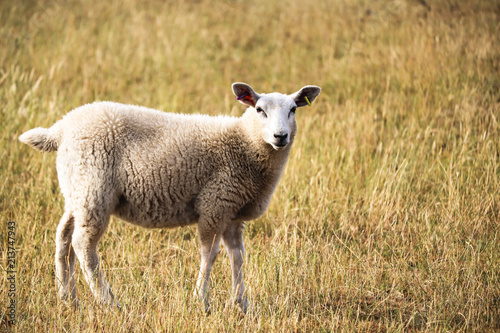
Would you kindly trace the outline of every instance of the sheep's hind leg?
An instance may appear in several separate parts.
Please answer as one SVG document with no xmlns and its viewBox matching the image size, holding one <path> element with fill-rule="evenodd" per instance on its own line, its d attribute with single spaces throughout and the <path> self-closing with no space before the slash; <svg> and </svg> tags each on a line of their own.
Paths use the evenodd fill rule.
<svg viewBox="0 0 500 333">
<path fill-rule="evenodd" d="M 57 285 L 59 290 L 59 297 L 63 300 L 68 300 L 69 297 L 75 306 L 78 306 L 76 287 L 74 279 L 75 259 L 75 253 L 71 245 L 74 228 L 74 218 L 71 212 L 65 212 L 58 226 L 56 236 L 56 251 L 55 256 Z"/>
<path fill-rule="evenodd" d="M 199 240 L 200 242 L 201 261 L 200 270 L 197 282 L 195 293 L 204 304 L 205 310 L 208 314 L 210 312 L 209 295 L 209 281 L 212 268 L 220 248 L 221 233 L 214 230 L 211 226 L 215 224 L 205 223 L 201 220 L 198 225 Z"/>
<path fill-rule="evenodd" d="M 242 268 L 244 260 L 245 250 L 243 240 L 243 231 L 244 227 L 243 223 L 233 223 L 228 225 L 228 226 L 223 234 L 223 241 L 230 259 L 232 275 L 232 291 L 236 302 L 244 313 L 246 313 L 248 308 L 248 301 L 245 292 L 245 288 L 243 280 L 243 273 Z"/>
<path fill-rule="evenodd" d="M 99 257 L 97 253 L 97 244 L 106 229 L 109 219 L 109 215 L 105 215 L 101 212 L 93 211 L 77 214 L 75 214 L 75 229 L 73 235 L 72 244 L 79 261 L 86 280 L 94 295 L 100 302 L 120 307 L 118 302 L 115 303 L 114 297 L 101 269 L 100 264 Z"/>
</svg>

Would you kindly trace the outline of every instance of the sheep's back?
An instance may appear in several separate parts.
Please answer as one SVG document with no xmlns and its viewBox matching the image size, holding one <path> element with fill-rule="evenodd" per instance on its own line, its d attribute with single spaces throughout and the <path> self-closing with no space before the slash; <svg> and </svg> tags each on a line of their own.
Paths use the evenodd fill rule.
<svg viewBox="0 0 500 333">
<path fill-rule="evenodd" d="M 101 181 L 107 184 L 105 188 L 112 187 L 113 203 L 116 207 L 111 208 L 117 215 L 131 222 L 149 227 L 177 226 L 195 222 L 198 216 L 195 207 L 196 196 L 212 176 L 225 166 L 231 145 L 236 144 L 238 134 L 234 134 L 237 118 L 174 114 L 145 108 L 107 102 L 88 104 L 71 112 L 57 125 L 63 130 L 62 148 L 58 157 L 62 182 L 70 185 Z M 83 180 L 77 177 L 88 177 Z"/>
</svg>

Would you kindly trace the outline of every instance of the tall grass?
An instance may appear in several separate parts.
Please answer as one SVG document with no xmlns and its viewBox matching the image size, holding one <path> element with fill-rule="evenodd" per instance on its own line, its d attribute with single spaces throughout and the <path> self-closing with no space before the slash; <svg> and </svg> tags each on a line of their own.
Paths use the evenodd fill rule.
<svg viewBox="0 0 500 333">
<path fill-rule="evenodd" d="M 500 65 L 500 6 L 494 1 L 368 1 L 326 0 L 309 2 L 295 0 L 213 1 L 99 1 L 0 1 L 0 215 L 0 265 L 6 270 L 8 220 L 16 222 L 16 325 L 9 325 L 6 306 L 0 306 L 0 330 L 27 331 L 365 331 L 491 331 L 500 329 L 500 243 L 499 239 Z M 259 91 L 293 92 L 306 84 L 317 84 L 324 89 L 314 106 L 297 112 L 299 130 L 286 171 L 266 215 L 247 225 L 245 274 L 252 311 L 243 317 L 228 300 L 230 287 L 229 261 L 222 251 L 214 268 L 211 299 L 215 311 L 207 317 L 192 295 L 199 263 L 196 227 L 170 230 L 144 230 L 113 220 L 99 247 L 108 280 L 124 308 L 117 312 L 95 303 L 81 272 L 77 269 L 77 283 L 83 306 L 76 310 L 57 299 L 54 269 L 55 230 L 64 208 L 58 187 L 54 154 L 41 154 L 19 143 L 16 138 L 24 131 L 37 126 L 48 127 L 74 107 L 100 99 L 143 105 L 173 112 L 240 115 L 243 109 L 229 91 L 232 81 L 246 81 Z M 0 304 L 9 304 L 7 273 L 0 277 Z"/>
</svg>

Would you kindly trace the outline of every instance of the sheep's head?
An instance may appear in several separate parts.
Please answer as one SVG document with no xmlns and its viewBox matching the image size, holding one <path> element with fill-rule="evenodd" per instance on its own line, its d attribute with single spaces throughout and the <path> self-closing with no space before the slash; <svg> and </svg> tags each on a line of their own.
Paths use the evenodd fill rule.
<svg viewBox="0 0 500 333">
<path fill-rule="evenodd" d="M 319 95 L 321 88 L 311 85 L 305 86 L 295 93 L 290 95 L 278 93 L 258 94 L 248 85 L 244 83 L 233 83 L 232 89 L 238 100 L 240 102 L 251 107 L 251 112 L 255 112 L 257 119 L 260 119 L 262 139 L 276 150 L 280 150 L 285 149 L 295 135 L 296 130 L 295 113 L 296 109 L 310 104 Z"/>
</svg>

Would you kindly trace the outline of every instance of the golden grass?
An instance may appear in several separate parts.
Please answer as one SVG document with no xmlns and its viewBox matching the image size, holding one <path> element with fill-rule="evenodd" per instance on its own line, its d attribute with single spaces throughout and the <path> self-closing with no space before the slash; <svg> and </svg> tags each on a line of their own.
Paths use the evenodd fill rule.
<svg viewBox="0 0 500 333">
<path fill-rule="evenodd" d="M 389 1 L 385 2 L 336 0 L 309 2 L 293 0 L 217 1 L 99 1 L 0 1 L 0 99 L 1 103 L 0 148 L 0 264 L 7 269 L 7 221 L 16 221 L 17 272 L 16 276 L 17 324 L 9 327 L 6 306 L 0 305 L 0 330 L 27 331 L 302 331 L 491 331 L 500 329 L 499 155 L 500 77 L 500 7 L 495 1 Z M 96 100 L 107 100 L 144 105 L 176 112 L 241 115 L 243 109 L 230 93 L 231 82 L 246 81 L 259 91 L 293 92 L 306 84 L 317 84 L 324 89 L 314 106 L 297 112 L 299 131 L 287 168 L 266 215 L 248 224 L 245 238 L 248 252 L 245 270 L 252 311 L 244 317 L 228 302 L 230 285 L 228 256 L 221 252 L 213 273 L 211 299 L 215 312 L 206 317 L 192 295 L 199 262 L 196 227 L 171 230 L 144 230 L 113 220 L 99 248 L 109 282 L 124 308 L 115 312 L 95 303 L 80 271 L 76 270 L 79 295 L 85 307 L 76 311 L 57 299 L 53 261 L 55 229 L 64 209 L 55 171 L 55 154 L 41 154 L 17 142 L 18 135 L 32 127 L 49 126 L 74 107 Z M 1 274 L 0 304 L 8 304 L 7 274 Z"/>
</svg>

